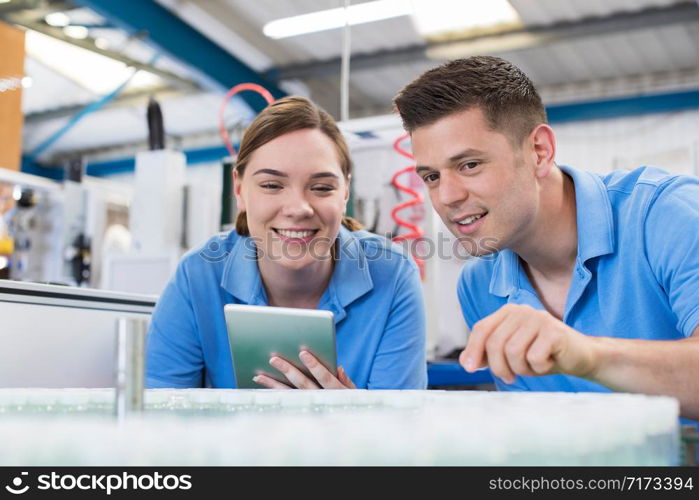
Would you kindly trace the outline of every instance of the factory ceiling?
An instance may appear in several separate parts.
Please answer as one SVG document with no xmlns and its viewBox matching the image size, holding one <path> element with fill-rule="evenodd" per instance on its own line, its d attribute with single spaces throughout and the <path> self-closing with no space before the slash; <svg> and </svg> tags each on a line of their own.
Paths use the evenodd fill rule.
<svg viewBox="0 0 699 500">
<path fill-rule="evenodd" d="M 179 147 L 216 142 L 218 108 L 224 92 L 229 86 L 253 79 L 271 86 L 275 94 L 306 93 L 338 118 L 340 113 L 340 75 L 343 29 L 334 29 L 274 40 L 264 34 L 265 25 L 277 19 L 343 6 L 340 0 L 145 0 L 137 2 L 109 2 L 105 0 L 6 0 L 0 3 L 0 19 L 27 29 L 26 73 L 34 83 L 24 89 L 23 104 L 25 114 L 24 151 L 31 153 L 85 107 L 123 85 L 122 89 L 98 110 L 86 116 L 36 158 L 47 163 L 74 154 L 119 155 L 138 148 L 145 138 L 144 102 L 152 94 L 161 100 L 170 139 Z M 502 56 L 514 62 L 532 77 L 547 103 L 571 102 L 699 88 L 699 5 L 693 0 L 509 0 L 518 20 L 488 29 L 462 28 L 438 34 L 425 34 L 414 16 L 404 15 L 352 26 L 349 98 L 351 119 L 391 112 L 391 98 L 406 83 L 425 70 L 451 58 L 487 53 Z M 238 100 L 228 112 L 243 123 L 259 105 L 247 95 L 246 100 Z M 465 3 L 452 0 L 433 0 L 432 5 L 448 14 L 452 6 Z M 143 10 L 143 16 L 135 16 L 128 4 Z M 165 26 L 160 32 L 151 26 Z M 351 5 L 367 3 L 354 0 Z"/>
</svg>

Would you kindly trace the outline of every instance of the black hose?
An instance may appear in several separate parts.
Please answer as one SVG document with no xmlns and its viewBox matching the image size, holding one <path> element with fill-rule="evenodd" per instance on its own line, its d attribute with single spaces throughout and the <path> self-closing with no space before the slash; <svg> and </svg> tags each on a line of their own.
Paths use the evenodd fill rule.
<svg viewBox="0 0 699 500">
<path fill-rule="evenodd" d="M 158 102 L 151 96 L 149 99 L 147 111 L 147 117 L 149 133 L 149 146 L 150 150 L 161 150 L 165 148 L 165 134 L 162 113 Z"/>
</svg>

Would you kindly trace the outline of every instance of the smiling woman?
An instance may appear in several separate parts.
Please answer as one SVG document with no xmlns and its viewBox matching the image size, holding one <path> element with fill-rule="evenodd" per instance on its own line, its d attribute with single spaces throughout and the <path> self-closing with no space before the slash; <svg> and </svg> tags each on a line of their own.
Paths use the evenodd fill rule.
<svg viewBox="0 0 699 500">
<path fill-rule="evenodd" d="M 272 103 L 256 118 L 243 137 L 234 172 L 234 190 L 239 210 L 235 230 L 212 238 L 208 243 L 185 256 L 159 301 L 152 318 L 147 351 L 147 382 L 150 387 L 236 387 L 223 308 L 228 303 L 330 310 L 334 315 L 339 376 L 333 376 L 309 352 L 299 352 L 299 358 L 314 376 L 314 381 L 280 357 L 270 358 L 270 370 L 277 370 L 285 376 L 285 385 L 261 373 L 253 380 L 261 386 L 275 388 L 327 388 L 418 389 L 426 387 L 424 304 L 418 270 L 414 262 L 386 239 L 367 232 L 354 220 L 344 215 L 351 177 L 351 161 L 345 141 L 331 116 L 303 97 L 288 97 Z"/>
<path fill-rule="evenodd" d="M 290 97 L 272 103 L 250 126 L 242 141 L 234 173 L 236 199 L 240 211 L 236 220 L 236 230 L 240 235 L 253 237 L 263 253 L 281 260 L 288 265 L 295 261 L 295 268 L 307 267 L 314 258 L 316 270 L 329 264 L 334 242 L 341 223 L 351 231 L 361 229 L 360 223 L 351 218 L 343 216 L 349 196 L 349 184 L 351 176 L 351 161 L 346 143 L 332 118 L 324 111 L 303 97 Z M 310 217 L 303 217 L 308 212 L 315 213 Z M 250 175 L 245 175 L 250 166 Z"/>
</svg>

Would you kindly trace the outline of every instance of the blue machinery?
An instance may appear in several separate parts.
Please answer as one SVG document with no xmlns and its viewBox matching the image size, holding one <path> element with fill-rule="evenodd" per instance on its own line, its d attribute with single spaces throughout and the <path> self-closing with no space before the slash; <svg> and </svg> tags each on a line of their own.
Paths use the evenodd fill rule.
<svg viewBox="0 0 699 500">
<path fill-rule="evenodd" d="M 456 387 L 473 387 L 488 384 L 493 384 L 493 378 L 489 369 L 482 370 L 471 373 L 466 372 L 461 365 L 456 362 L 440 362 L 438 363 L 428 363 L 428 387 L 433 388 Z"/>
</svg>

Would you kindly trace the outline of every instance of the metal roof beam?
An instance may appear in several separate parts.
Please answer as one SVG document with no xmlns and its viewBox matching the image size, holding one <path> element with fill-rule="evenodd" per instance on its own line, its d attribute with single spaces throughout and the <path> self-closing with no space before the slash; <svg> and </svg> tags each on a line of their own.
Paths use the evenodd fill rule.
<svg viewBox="0 0 699 500">
<path fill-rule="evenodd" d="M 40 8 L 45 6 L 48 3 L 44 0 L 12 0 L 5 3 L 0 4 L 0 16 L 4 16 L 11 13 Z"/>
<path fill-rule="evenodd" d="M 6 17 L 7 20 L 15 24 L 87 50 L 103 56 L 123 63 L 130 67 L 149 72 L 162 78 L 171 84 L 175 87 L 183 90 L 194 91 L 200 90 L 200 85 L 193 81 L 166 70 L 161 69 L 151 64 L 145 63 L 128 57 L 118 52 L 97 47 L 94 39 L 90 38 L 80 39 L 73 38 L 65 34 L 61 29 L 53 27 L 41 22 L 31 20 L 21 14 L 13 14 Z"/>
<path fill-rule="evenodd" d="M 578 21 L 563 22 L 545 26 L 533 26 L 453 40 L 423 44 L 365 54 L 352 55 L 352 71 L 358 71 L 383 67 L 404 63 L 410 63 L 429 60 L 427 52 L 458 46 L 464 57 L 470 55 L 522 50 L 566 40 L 602 35 L 682 23 L 699 21 L 699 8 L 692 2 L 665 7 L 652 8 L 632 13 L 621 13 L 599 18 L 589 18 Z M 338 74 L 341 62 L 341 58 L 337 57 L 326 60 L 283 66 L 272 69 L 267 72 L 268 77 L 279 80 L 315 78 Z"/>
<path fill-rule="evenodd" d="M 102 109 L 109 109 L 146 103 L 149 96 L 153 96 L 160 100 L 184 95 L 185 93 L 167 86 L 159 86 L 133 91 L 123 93 L 113 99 L 109 104 L 105 105 Z M 43 121 L 60 118 L 65 118 L 74 115 L 84 108 L 84 104 L 66 106 L 28 113 L 24 118 L 25 125 L 29 125 Z"/>
<path fill-rule="evenodd" d="M 125 1 L 101 0 L 72 0 L 75 4 L 92 9 L 112 24 L 131 33 L 145 33 L 145 40 L 155 45 L 158 49 L 197 70 L 210 81 L 225 89 L 242 82 L 250 82 L 259 84 L 265 87 L 277 98 L 286 95 L 273 82 L 253 70 L 241 61 L 207 38 L 171 12 L 153 0 Z M 241 97 L 256 111 L 263 109 L 267 104 L 258 96 L 242 93 Z"/>
</svg>

